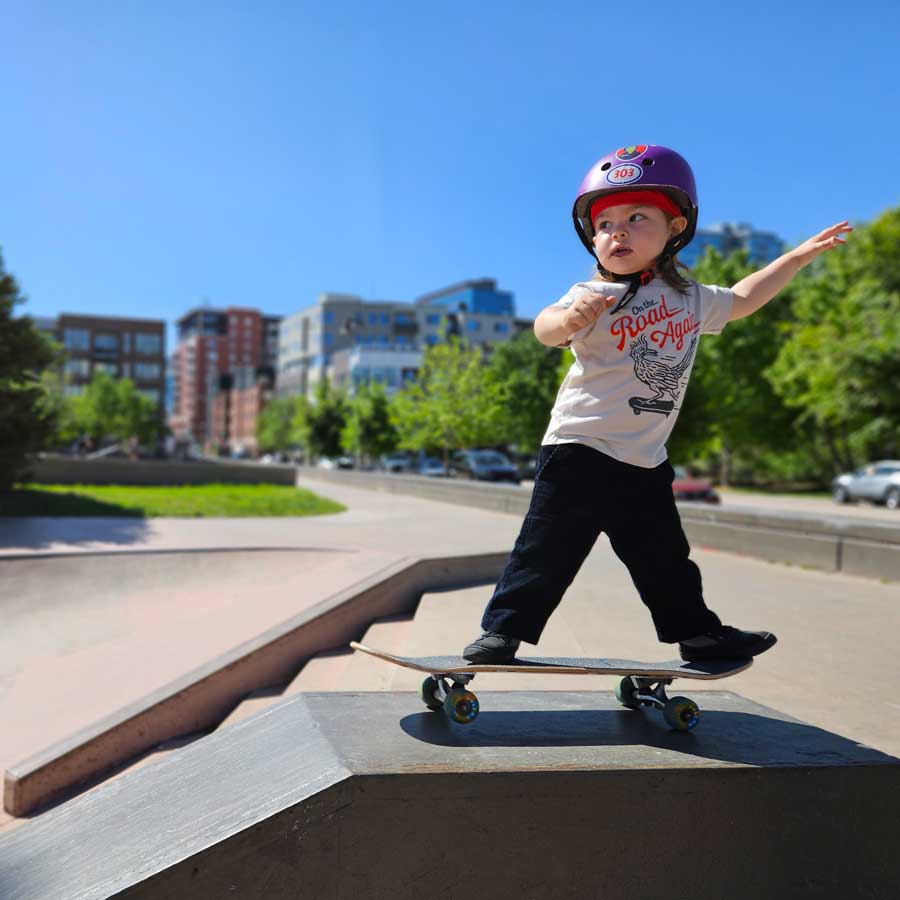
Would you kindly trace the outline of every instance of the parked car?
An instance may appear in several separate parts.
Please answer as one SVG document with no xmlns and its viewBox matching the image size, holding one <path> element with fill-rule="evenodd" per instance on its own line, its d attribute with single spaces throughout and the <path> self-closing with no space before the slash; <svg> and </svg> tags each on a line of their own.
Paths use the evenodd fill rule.
<svg viewBox="0 0 900 900">
<path fill-rule="evenodd" d="M 721 498 L 713 488 L 710 480 L 693 477 L 684 466 L 674 466 L 675 477 L 672 487 L 676 500 L 695 501 L 717 504 L 721 502 Z"/>
<path fill-rule="evenodd" d="M 442 460 L 432 457 L 425 457 L 418 466 L 417 474 L 430 477 L 445 477 L 447 474 Z"/>
<path fill-rule="evenodd" d="M 450 462 L 450 472 L 451 476 L 488 481 L 506 481 L 518 484 L 521 480 L 516 468 L 507 457 L 497 451 L 489 450 L 469 450 L 465 451 L 456 451 L 452 456 Z"/>
<path fill-rule="evenodd" d="M 875 503 L 882 503 L 891 509 L 900 509 L 900 460 L 883 460 L 870 463 L 852 472 L 839 475 L 832 481 L 832 498 L 837 503 L 847 503 L 858 500 L 865 500 Z"/>
<path fill-rule="evenodd" d="M 520 479 L 533 481 L 536 473 L 537 457 L 532 455 L 517 455 L 514 460 Z"/>
<path fill-rule="evenodd" d="M 414 466 L 414 456 L 410 453 L 402 451 L 384 455 L 380 457 L 379 466 L 382 470 L 393 473 L 408 472 L 413 470 Z"/>
</svg>

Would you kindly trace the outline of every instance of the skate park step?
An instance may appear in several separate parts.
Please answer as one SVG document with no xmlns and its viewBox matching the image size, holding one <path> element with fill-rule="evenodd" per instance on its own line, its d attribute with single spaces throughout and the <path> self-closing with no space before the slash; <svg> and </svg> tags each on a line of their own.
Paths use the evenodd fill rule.
<svg viewBox="0 0 900 900">
<path fill-rule="evenodd" d="M 405 691 L 301 693 L 171 753 L 0 836 L 0 895 L 6 900 L 93 900 L 123 896 L 136 900 L 178 897 L 315 900 L 418 900 L 423 897 L 576 898 L 611 896 L 621 900 L 684 896 L 697 900 L 842 897 L 895 898 L 900 876 L 895 827 L 900 788 L 900 760 L 725 692 L 706 692 L 702 727 L 688 734 L 669 732 L 652 714 L 621 708 L 608 691 L 482 692 L 482 711 L 475 723 L 458 727 Z"/>
</svg>

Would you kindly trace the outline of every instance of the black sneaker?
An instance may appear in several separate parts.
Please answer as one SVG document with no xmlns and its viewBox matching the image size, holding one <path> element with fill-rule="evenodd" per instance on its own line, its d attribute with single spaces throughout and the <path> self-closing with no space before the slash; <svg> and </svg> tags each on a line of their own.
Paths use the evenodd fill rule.
<svg viewBox="0 0 900 900">
<path fill-rule="evenodd" d="M 776 635 L 766 631 L 752 632 L 744 631 L 728 626 L 723 626 L 716 630 L 679 643 L 681 658 L 687 661 L 700 661 L 714 659 L 742 659 L 755 656 L 771 648 L 777 641 Z"/>
<path fill-rule="evenodd" d="M 514 658 L 520 644 L 520 640 L 503 634 L 492 632 L 485 632 L 475 641 L 466 647 L 463 652 L 463 658 L 470 662 L 478 664 L 501 664 L 509 662 Z"/>
</svg>

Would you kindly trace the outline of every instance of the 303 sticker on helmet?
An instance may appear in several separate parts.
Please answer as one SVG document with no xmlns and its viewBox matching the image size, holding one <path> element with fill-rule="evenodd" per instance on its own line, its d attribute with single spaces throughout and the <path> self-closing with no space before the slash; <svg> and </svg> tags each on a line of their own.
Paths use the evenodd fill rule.
<svg viewBox="0 0 900 900">
<path fill-rule="evenodd" d="M 645 153 L 648 149 L 648 145 L 630 145 L 616 151 L 615 156 L 618 159 L 624 161 L 630 161 L 636 159 Z"/>
<path fill-rule="evenodd" d="M 643 170 L 639 165 L 633 164 L 623 164 L 609 170 L 606 176 L 606 180 L 611 184 L 619 185 L 631 183 L 640 179 L 643 174 Z"/>
</svg>

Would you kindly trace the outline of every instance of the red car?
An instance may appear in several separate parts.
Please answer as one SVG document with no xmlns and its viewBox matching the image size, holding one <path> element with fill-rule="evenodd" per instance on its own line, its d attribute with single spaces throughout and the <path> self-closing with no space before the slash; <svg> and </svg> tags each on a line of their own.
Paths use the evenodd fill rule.
<svg viewBox="0 0 900 900">
<path fill-rule="evenodd" d="M 675 478 L 673 484 L 673 490 L 676 500 L 693 501 L 711 503 L 721 503 L 720 497 L 713 488 L 710 480 L 695 478 L 691 476 L 686 468 L 681 466 L 674 466 Z"/>
</svg>

